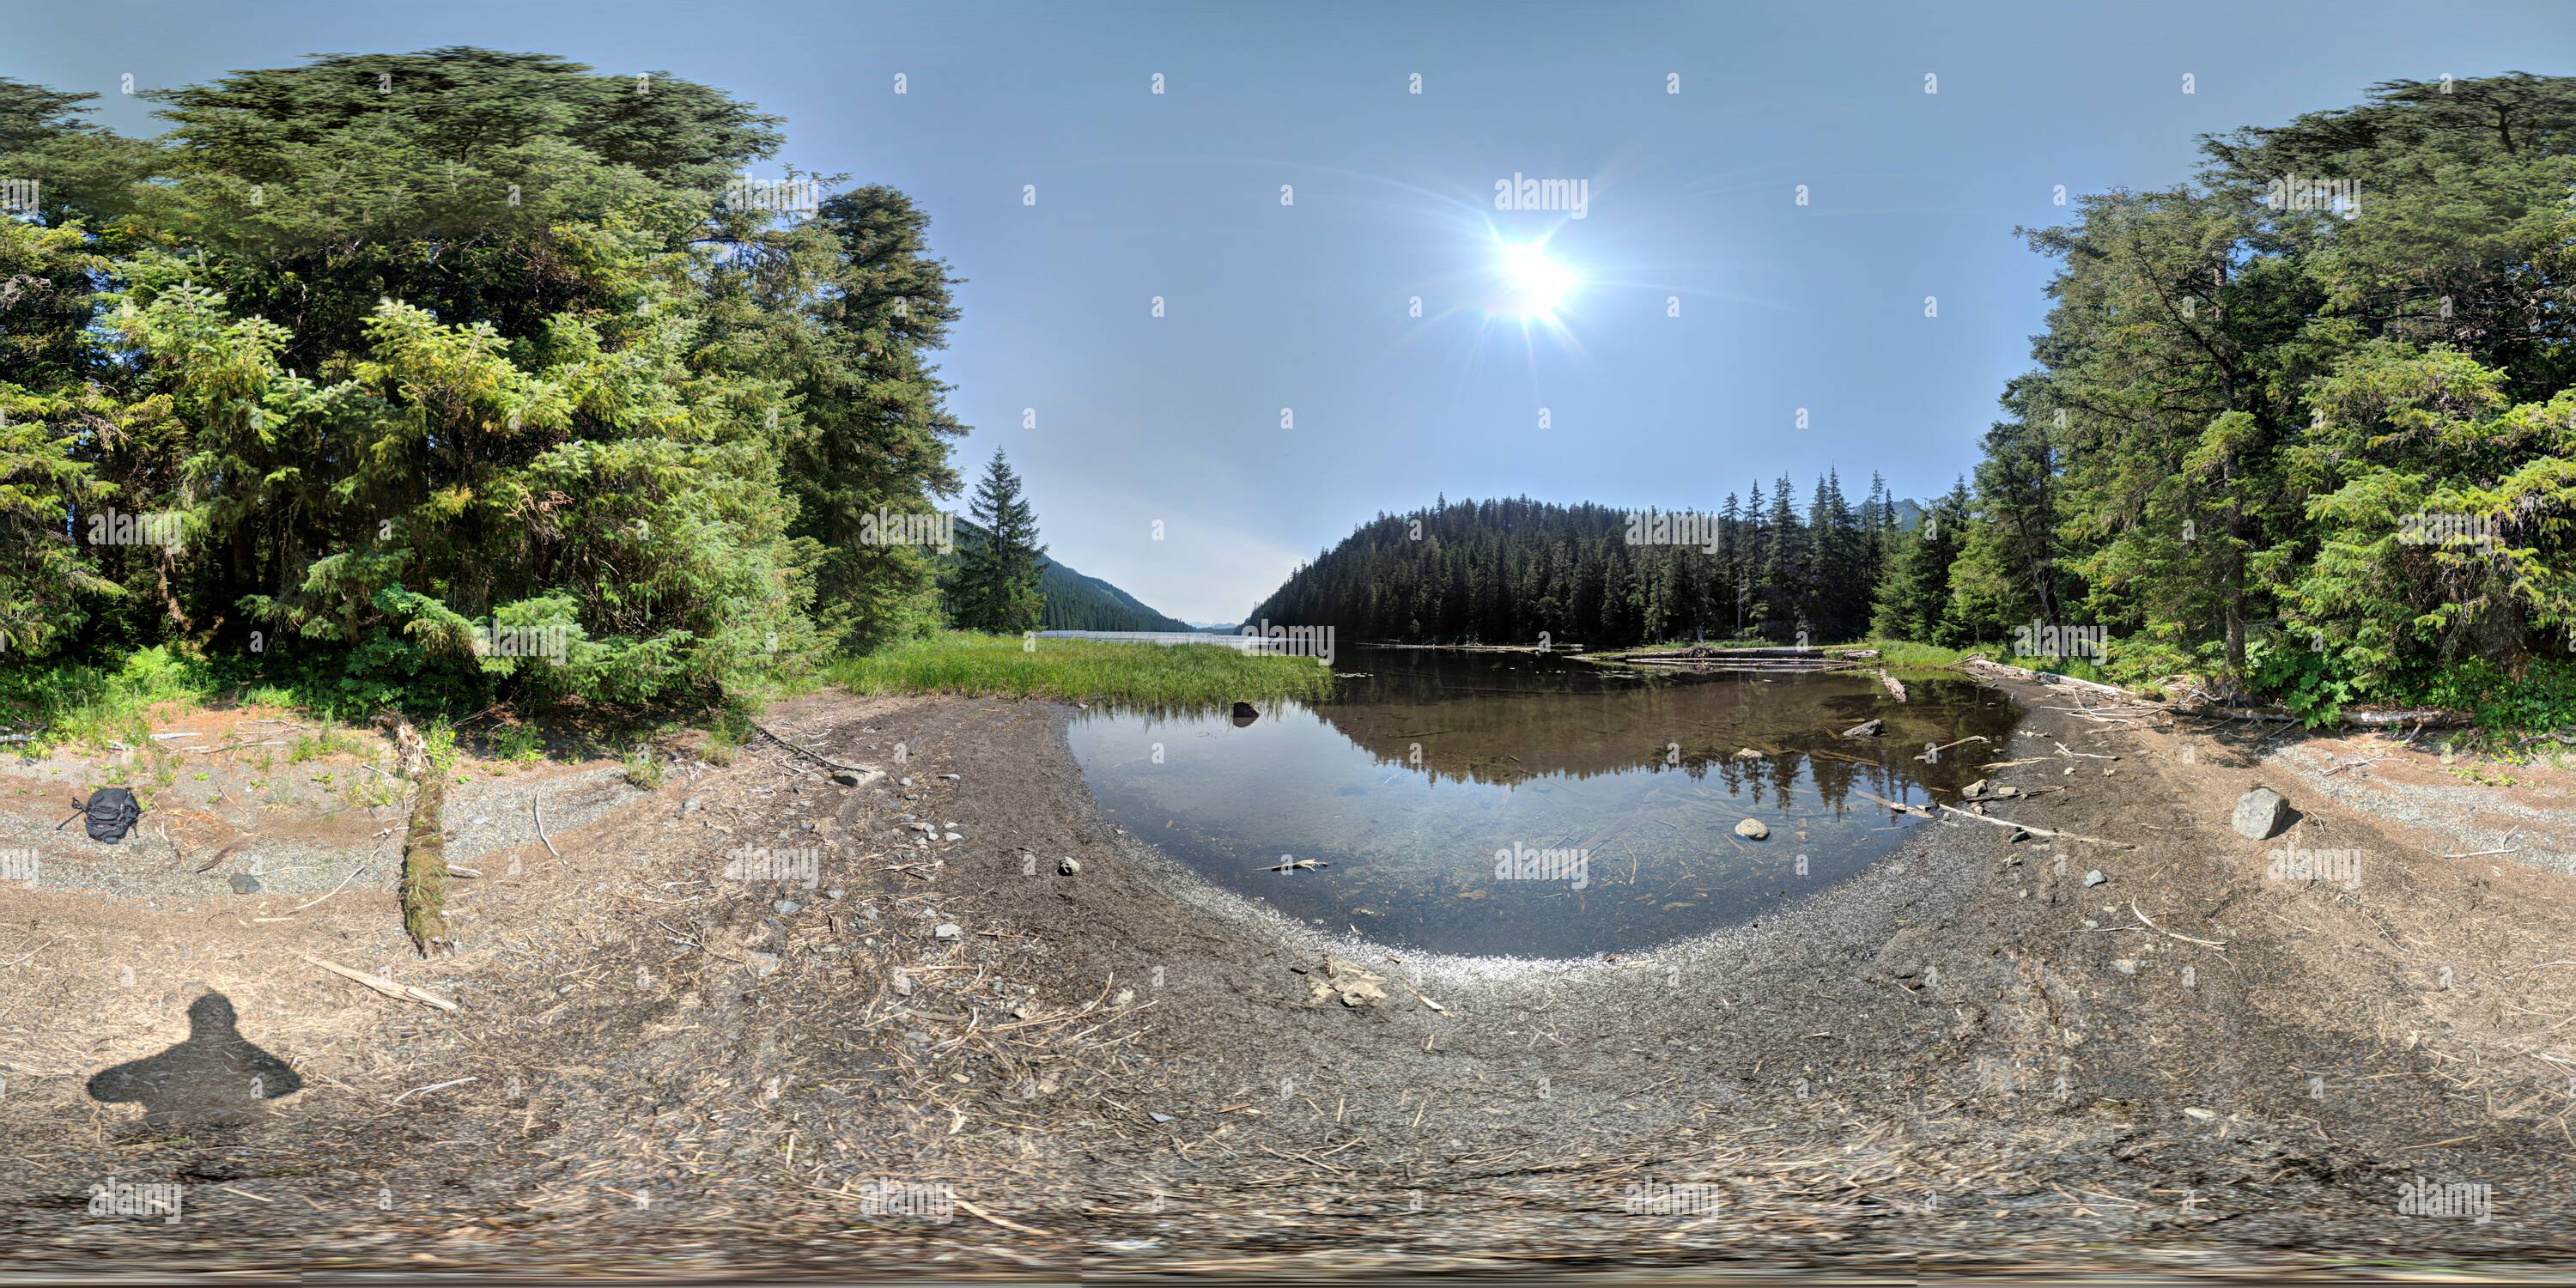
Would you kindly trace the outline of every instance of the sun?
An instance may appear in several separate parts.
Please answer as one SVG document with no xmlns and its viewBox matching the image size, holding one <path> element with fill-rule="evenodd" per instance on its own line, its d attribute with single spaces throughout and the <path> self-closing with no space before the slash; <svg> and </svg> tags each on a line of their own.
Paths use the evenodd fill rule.
<svg viewBox="0 0 2576 1288">
<path fill-rule="evenodd" d="M 1576 284 L 1576 274 L 1547 256 L 1543 243 L 1503 243 L 1500 248 L 1500 272 L 1509 294 L 1493 312 L 1525 319 L 1549 319 Z"/>
</svg>

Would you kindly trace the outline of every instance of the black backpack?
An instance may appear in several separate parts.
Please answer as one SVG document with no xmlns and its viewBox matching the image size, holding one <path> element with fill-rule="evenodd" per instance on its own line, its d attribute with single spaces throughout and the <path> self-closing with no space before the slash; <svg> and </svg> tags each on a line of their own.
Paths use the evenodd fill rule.
<svg viewBox="0 0 2576 1288">
<path fill-rule="evenodd" d="M 85 809 L 85 827 L 91 839 L 115 845 L 123 839 L 139 818 L 139 808 L 131 791 L 120 787 L 99 788 L 91 794 Z"/>
</svg>

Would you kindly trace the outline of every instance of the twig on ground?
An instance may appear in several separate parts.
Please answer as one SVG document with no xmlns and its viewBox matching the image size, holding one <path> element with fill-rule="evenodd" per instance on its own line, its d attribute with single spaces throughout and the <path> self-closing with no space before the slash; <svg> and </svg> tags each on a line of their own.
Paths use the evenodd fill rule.
<svg viewBox="0 0 2576 1288">
<path fill-rule="evenodd" d="M 2146 928 L 2179 940 L 2216 948 L 2223 949 L 2229 946 L 2222 942 L 2197 938 L 2177 933 L 2155 925 L 2143 912 L 2132 898 L 2130 905 L 2133 913 Z"/>
<path fill-rule="evenodd" d="M 551 856 L 555 857 L 559 863 L 563 862 L 562 857 L 552 845 L 545 831 L 539 806 L 540 793 L 531 791 L 531 809 L 537 833 Z"/>
<path fill-rule="evenodd" d="M 370 864 L 362 861 L 336 885 L 329 892 L 290 911 L 287 916 L 292 916 L 325 901 L 337 893 Z"/>
<path fill-rule="evenodd" d="M 757 722 L 753 722 L 751 727 L 766 737 L 782 746 L 830 767 L 858 773 L 869 772 L 866 767 L 839 762 L 801 745 L 789 741 Z"/>
<path fill-rule="evenodd" d="M 458 1004 L 429 991 L 356 970 L 310 955 L 302 955 L 306 962 L 359 983 L 389 997 L 418 1002 L 448 1011 L 459 1010 Z"/>
<path fill-rule="evenodd" d="M 1965 818 L 2020 830 L 2032 835 L 2053 837 L 2132 850 L 2134 845 L 2113 840 L 2053 830 L 2000 818 L 1972 813 L 1943 803 L 1938 808 Z"/>
<path fill-rule="evenodd" d="M 412 1095 L 448 1088 L 479 1080 L 479 1076 L 469 1076 L 416 1088 L 390 1098 L 389 1104 L 399 1104 Z"/>
</svg>

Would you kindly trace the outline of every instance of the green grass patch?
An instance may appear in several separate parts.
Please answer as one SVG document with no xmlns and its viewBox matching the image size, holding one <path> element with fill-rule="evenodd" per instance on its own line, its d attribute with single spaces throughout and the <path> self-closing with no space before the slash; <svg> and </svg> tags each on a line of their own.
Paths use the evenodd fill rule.
<svg viewBox="0 0 2576 1288">
<path fill-rule="evenodd" d="M 948 693 L 1181 706 L 1287 698 L 1309 699 L 1324 696 L 1333 685 L 1329 668 L 1310 658 L 1250 655 L 1222 645 L 1160 645 L 1084 639 L 1036 639 L 1032 647 L 1017 637 L 946 631 L 833 661 L 824 669 L 828 679 L 855 693 Z"/>
<path fill-rule="evenodd" d="M 0 723 L 14 732 L 35 734 L 34 750 L 67 744 L 99 746 L 114 741 L 146 745 L 151 726 L 145 715 L 155 705 L 171 702 L 199 704 L 212 697 L 218 687 L 209 666 L 159 647 L 133 652 L 118 666 L 50 665 L 0 671 Z"/>
</svg>

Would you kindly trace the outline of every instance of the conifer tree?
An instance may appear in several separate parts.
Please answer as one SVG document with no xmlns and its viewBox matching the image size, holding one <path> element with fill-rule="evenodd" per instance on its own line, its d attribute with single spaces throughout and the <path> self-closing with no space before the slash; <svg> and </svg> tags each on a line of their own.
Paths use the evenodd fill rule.
<svg viewBox="0 0 2576 1288">
<path fill-rule="evenodd" d="M 979 484 L 969 513 L 986 535 L 966 548 L 950 594 L 951 617 L 957 625 L 966 629 L 1012 634 L 1036 628 L 1044 605 L 1039 586 L 1045 548 L 1037 542 L 1038 532 L 1032 506 L 1023 498 L 1021 481 L 1010 468 L 1003 452 L 996 450 Z"/>
</svg>

